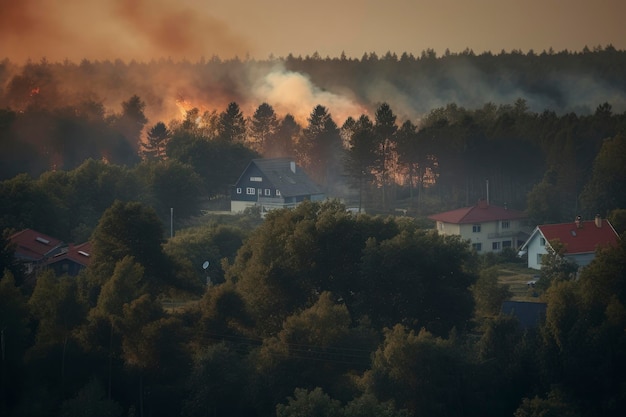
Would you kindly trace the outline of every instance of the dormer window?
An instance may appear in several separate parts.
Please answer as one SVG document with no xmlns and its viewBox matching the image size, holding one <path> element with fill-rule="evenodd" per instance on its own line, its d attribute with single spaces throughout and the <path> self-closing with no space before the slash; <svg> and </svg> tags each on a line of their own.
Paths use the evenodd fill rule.
<svg viewBox="0 0 626 417">
<path fill-rule="evenodd" d="M 275 192 L 276 194 L 276 196 L 281 196 L 281 194 L 279 190 L 277 188 Z"/>
</svg>

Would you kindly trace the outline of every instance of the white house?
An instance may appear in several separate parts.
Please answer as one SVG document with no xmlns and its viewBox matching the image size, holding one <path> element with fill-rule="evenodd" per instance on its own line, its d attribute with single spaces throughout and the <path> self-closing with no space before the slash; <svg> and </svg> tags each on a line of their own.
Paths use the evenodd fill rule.
<svg viewBox="0 0 626 417">
<path fill-rule="evenodd" d="M 486 200 L 480 200 L 476 205 L 436 214 L 429 216 L 429 219 L 436 221 L 436 228 L 440 234 L 449 235 L 459 235 L 465 240 L 469 240 L 474 250 L 480 253 L 493 252 L 499 252 L 505 248 L 515 249 L 522 245 L 528 235 L 528 230 L 526 225 L 527 215 L 523 212 L 489 204 Z"/>
<path fill-rule="evenodd" d="M 520 250 L 528 254 L 528 268 L 541 269 L 543 255 L 547 254 L 552 242 L 557 241 L 564 245 L 564 257 L 582 267 L 586 266 L 594 259 L 596 248 L 617 244 L 619 237 L 610 222 L 597 216 L 594 220 L 584 221 L 579 216 L 574 222 L 555 224 L 540 225 L 535 228 L 530 237 Z"/>
<path fill-rule="evenodd" d="M 231 212 L 243 212 L 247 207 L 259 206 L 263 215 L 273 209 L 294 207 L 304 200 L 317 201 L 324 200 L 325 196 L 320 189 L 294 161 L 288 158 L 276 158 L 272 159 L 254 159 L 249 164 L 231 189 Z"/>
</svg>

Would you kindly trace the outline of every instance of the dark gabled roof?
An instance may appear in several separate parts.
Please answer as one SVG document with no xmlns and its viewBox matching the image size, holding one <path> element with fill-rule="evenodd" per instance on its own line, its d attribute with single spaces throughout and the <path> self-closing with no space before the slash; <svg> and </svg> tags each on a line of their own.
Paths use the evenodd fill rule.
<svg viewBox="0 0 626 417">
<path fill-rule="evenodd" d="M 427 217 L 430 219 L 446 223 L 457 224 L 473 224 L 493 221 L 510 220 L 526 219 L 527 215 L 523 212 L 489 204 L 483 200 L 476 205 L 436 214 Z"/>
<path fill-rule="evenodd" d="M 91 242 L 86 242 L 78 245 L 70 244 L 67 248 L 67 250 L 52 257 L 46 262 L 48 266 L 49 265 L 54 264 L 63 260 L 68 260 L 85 267 L 89 265 L 91 257 Z"/>
<path fill-rule="evenodd" d="M 521 327 L 525 329 L 537 327 L 545 317 L 547 305 L 546 303 L 536 302 L 514 301 L 504 301 L 502 308 L 502 313 L 506 315 L 511 315 L 516 317 L 520 323 Z"/>
<path fill-rule="evenodd" d="M 598 219 L 598 226 L 595 220 L 575 222 L 555 224 L 539 225 L 536 230 L 540 232 L 547 241 L 559 240 L 564 246 L 565 254 L 569 254 L 594 253 L 599 246 L 613 246 L 617 245 L 619 237 L 609 221 L 605 219 Z"/>
<path fill-rule="evenodd" d="M 316 184 L 311 180 L 303 169 L 295 164 L 292 159 L 286 158 L 275 158 L 271 159 L 255 159 L 251 161 L 263 174 L 268 181 L 277 189 L 279 190 L 282 196 L 287 197 L 315 195 L 322 194 L 322 192 Z M 244 173 L 248 170 L 248 167 Z"/>
<path fill-rule="evenodd" d="M 25 229 L 10 236 L 9 241 L 13 244 L 15 244 L 15 256 L 18 258 L 30 261 L 37 261 L 41 260 L 60 247 L 63 243 L 62 241 L 31 229 Z"/>
</svg>

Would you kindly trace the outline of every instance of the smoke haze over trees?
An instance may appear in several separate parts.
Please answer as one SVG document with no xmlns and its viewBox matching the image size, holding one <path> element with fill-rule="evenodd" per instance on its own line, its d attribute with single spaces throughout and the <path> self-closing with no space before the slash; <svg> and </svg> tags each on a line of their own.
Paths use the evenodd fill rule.
<svg viewBox="0 0 626 417">
<path fill-rule="evenodd" d="M 559 51 L 529 52 L 525 54 L 520 51 L 475 54 L 470 50 L 438 56 L 430 49 L 417 57 L 406 53 L 399 55 L 390 52 L 380 57 L 373 53 L 363 55 L 362 59 L 336 58 L 323 58 L 315 54 L 303 57 L 289 55 L 285 58 L 261 61 L 232 59 L 222 60 L 217 56 L 195 62 L 162 59 L 148 62 L 100 61 L 31 62 L 21 65 L 6 59 L 0 65 L 0 108 L 8 107 L 18 111 L 36 103 L 44 108 L 71 106 L 90 100 L 103 104 L 107 112 L 119 112 L 121 103 L 135 93 L 146 103 L 146 114 L 151 123 L 182 117 L 181 109 L 187 110 L 196 107 L 202 110 L 223 109 L 231 102 L 236 102 L 245 114 L 251 116 L 258 105 L 267 101 L 280 116 L 291 112 L 301 124 L 313 107 L 319 104 L 328 108 L 340 125 L 350 116 L 357 117 L 363 112 L 372 116 L 379 102 L 388 102 L 401 119 L 417 121 L 432 109 L 454 103 L 461 107 L 475 108 L 491 102 L 497 105 L 523 98 L 531 111 L 540 112 L 548 108 L 560 114 L 565 112 L 590 113 L 601 103 L 608 101 L 618 113 L 626 109 L 626 97 L 623 73 L 626 66 L 626 52 L 617 50 L 610 45 L 580 52 Z"/>
</svg>

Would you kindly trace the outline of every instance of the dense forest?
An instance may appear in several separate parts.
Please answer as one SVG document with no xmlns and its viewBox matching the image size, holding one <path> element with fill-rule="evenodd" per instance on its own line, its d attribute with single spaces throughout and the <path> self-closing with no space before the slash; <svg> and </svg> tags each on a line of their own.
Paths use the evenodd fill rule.
<svg viewBox="0 0 626 417">
<path fill-rule="evenodd" d="M 366 55 L 358 59 L 287 56 L 266 61 L 228 60 L 129 62 L 0 63 L 0 230 L 5 230 L 0 247 L 1 414 L 9 416 L 172 416 L 504 416 L 622 416 L 626 408 L 626 241 L 598 251 L 594 262 L 578 274 L 554 252 L 548 258 L 533 296 L 547 305 L 545 320 L 530 329 L 499 309 L 512 293 L 498 282 L 499 265 L 520 263 L 514 251 L 482 257 L 460 238 L 438 235 L 424 217 L 434 212 L 473 204 L 488 191 L 490 201 L 528 211 L 531 225 L 572 220 L 576 215 L 609 217 L 620 234 L 626 229 L 626 53 L 609 46 L 574 52 L 447 53 Z M 224 208 L 230 188 L 252 157 L 292 156 L 324 189 L 330 200 L 271 212 L 263 220 L 253 209 L 239 215 L 210 215 L 211 210 Z M 9 234 L 28 227 L 70 242 L 92 242 L 91 264 L 75 278 L 41 270 L 34 281 L 14 259 Z M 368 214 L 351 215 L 346 204 L 363 206 Z M 176 213 L 175 234 L 168 231 L 171 209 Z"/>
</svg>

